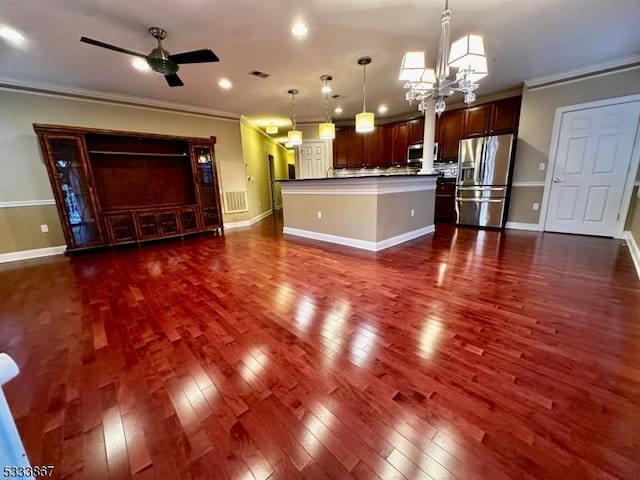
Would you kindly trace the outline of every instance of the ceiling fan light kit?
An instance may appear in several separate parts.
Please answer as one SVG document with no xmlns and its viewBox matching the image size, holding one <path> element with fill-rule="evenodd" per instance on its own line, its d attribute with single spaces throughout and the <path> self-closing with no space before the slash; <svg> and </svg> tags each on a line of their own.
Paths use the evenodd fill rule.
<svg viewBox="0 0 640 480">
<path fill-rule="evenodd" d="M 138 57 L 143 58 L 151 69 L 155 72 L 164 76 L 167 83 L 170 87 L 174 87 L 183 86 L 184 84 L 177 74 L 181 64 L 200 63 L 218 62 L 219 58 L 210 49 L 201 49 L 172 55 L 162 47 L 162 40 L 166 39 L 167 33 L 164 29 L 157 27 L 151 27 L 148 32 L 158 41 L 158 46 L 147 55 L 119 47 L 86 37 L 81 37 L 80 41 L 85 43 Z"/>
</svg>

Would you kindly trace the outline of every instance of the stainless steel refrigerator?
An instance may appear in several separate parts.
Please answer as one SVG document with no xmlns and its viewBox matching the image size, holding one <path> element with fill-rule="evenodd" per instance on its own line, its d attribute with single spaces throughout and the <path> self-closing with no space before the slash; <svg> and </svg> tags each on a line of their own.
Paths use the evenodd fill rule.
<svg viewBox="0 0 640 480">
<path fill-rule="evenodd" d="M 512 161 L 514 150 L 514 136 L 510 134 L 491 136 L 460 140 L 459 146 L 457 179 L 456 188 L 456 202 L 457 224 L 500 228 L 504 226 L 507 210 Z"/>
</svg>

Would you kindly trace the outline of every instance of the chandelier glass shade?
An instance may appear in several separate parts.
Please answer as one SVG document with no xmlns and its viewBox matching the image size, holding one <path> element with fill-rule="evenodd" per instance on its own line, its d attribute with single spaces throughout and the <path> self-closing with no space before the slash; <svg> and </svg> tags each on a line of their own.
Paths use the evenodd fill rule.
<svg viewBox="0 0 640 480">
<path fill-rule="evenodd" d="M 287 92 L 292 96 L 292 129 L 288 133 L 288 143 L 293 146 L 297 146 L 302 144 L 302 131 L 296 129 L 295 104 L 295 95 L 299 93 L 299 91 L 295 89 L 291 89 Z"/>
<path fill-rule="evenodd" d="M 325 121 L 319 124 L 319 139 L 335 139 L 335 124 L 332 123 L 329 116 L 328 101 L 328 95 L 331 91 L 331 88 L 328 84 L 328 82 L 333 79 L 331 75 L 322 75 L 320 78 L 324 83 L 322 90 L 324 94 L 325 106 Z"/>
<path fill-rule="evenodd" d="M 426 68 L 425 51 L 415 51 L 404 53 L 398 79 L 404 81 L 405 99 L 411 104 L 418 101 L 418 109 L 423 112 L 426 108 L 426 102 L 430 99 L 436 100 L 435 110 L 438 115 L 444 111 L 446 107 L 445 98 L 457 91 L 463 92 L 465 103 L 469 104 L 476 100 L 474 91 L 479 87 L 477 82 L 488 75 L 488 70 L 484 47 L 483 38 L 479 35 L 468 34 L 451 44 L 449 34 L 451 13 L 446 0 L 445 7 L 441 17 L 441 35 L 435 68 Z M 456 76 L 450 79 L 450 68 L 456 69 Z"/>
<path fill-rule="evenodd" d="M 358 64 L 363 66 L 363 111 L 355 116 L 355 130 L 359 133 L 367 133 L 374 130 L 374 113 L 366 111 L 366 65 L 371 63 L 371 57 L 362 57 L 358 60 Z"/>
</svg>

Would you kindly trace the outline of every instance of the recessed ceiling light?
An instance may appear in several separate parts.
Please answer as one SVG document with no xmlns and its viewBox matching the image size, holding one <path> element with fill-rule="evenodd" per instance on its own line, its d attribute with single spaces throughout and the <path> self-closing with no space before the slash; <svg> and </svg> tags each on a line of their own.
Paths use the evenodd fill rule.
<svg viewBox="0 0 640 480">
<path fill-rule="evenodd" d="M 378 111 L 379 114 L 383 114 L 387 112 L 388 111 L 388 107 L 385 105 L 383 104 L 379 106 Z"/>
<path fill-rule="evenodd" d="M 308 29 L 306 25 L 302 22 L 298 22 L 293 26 L 291 30 L 292 34 L 299 37 L 304 36 L 308 33 Z"/>
<path fill-rule="evenodd" d="M 218 84 L 221 88 L 225 89 L 229 89 L 232 88 L 232 85 L 231 81 L 225 78 L 223 78 L 219 80 Z"/>
<path fill-rule="evenodd" d="M 335 108 L 334 111 L 337 114 L 341 114 L 343 111 L 342 107 L 339 106 Z"/>
<path fill-rule="evenodd" d="M 137 57 L 132 60 L 132 63 L 133 67 L 140 71 L 146 72 L 151 71 L 151 69 L 145 59 Z"/>
<path fill-rule="evenodd" d="M 0 36 L 15 46 L 18 46 L 24 43 L 26 39 L 21 33 L 14 29 L 4 26 L 0 26 Z"/>
</svg>

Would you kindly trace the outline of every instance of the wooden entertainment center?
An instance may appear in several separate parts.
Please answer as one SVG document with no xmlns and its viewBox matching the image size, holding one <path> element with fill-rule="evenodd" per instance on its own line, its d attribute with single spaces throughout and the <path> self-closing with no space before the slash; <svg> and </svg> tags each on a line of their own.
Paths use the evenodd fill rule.
<svg viewBox="0 0 640 480">
<path fill-rule="evenodd" d="M 209 231 L 223 233 L 223 225 L 214 147 L 216 138 L 184 137 L 50 125 L 34 124 L 40 143 L 69 252 L 99 247 L 110 246 Z"/>
</svg>

